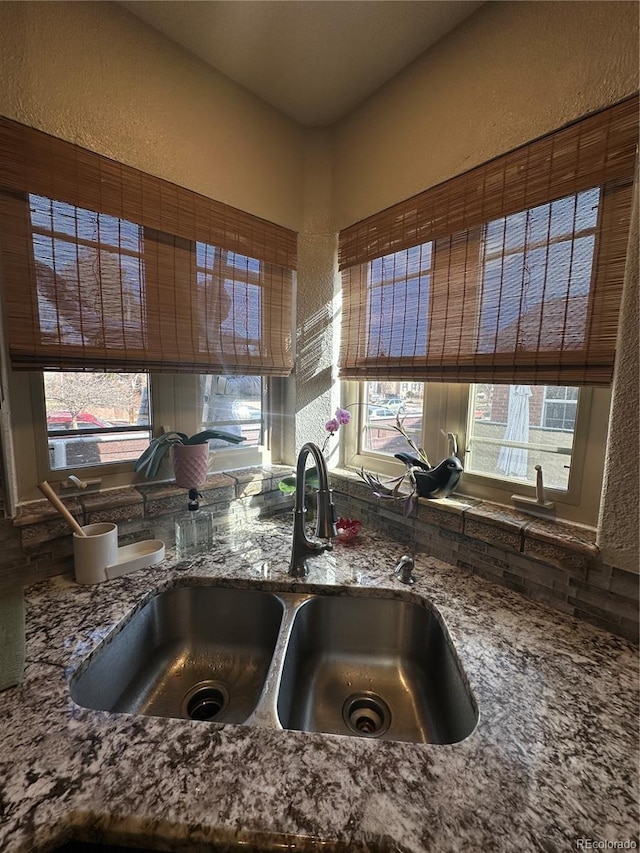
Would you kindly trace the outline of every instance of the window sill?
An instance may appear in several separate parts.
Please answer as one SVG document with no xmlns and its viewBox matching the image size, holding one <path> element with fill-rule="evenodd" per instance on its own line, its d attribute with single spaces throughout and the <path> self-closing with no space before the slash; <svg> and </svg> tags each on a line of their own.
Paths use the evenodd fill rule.
<svg viewBox="0 0 640 853">
<path fill-rule="evenodd" d="M 151 531 L 160 522 L 166 527 L 176 514 L 186 509 L 188 492 L 171 482 L 159 483 L 143 481 L 133 486 L 121 487 L 63 497 L 62 501 L 82 525 L 108 521 L 122 525 L 123 544 L 127 544 L 127 534 L 139 539 L 141 530 Z M 283 466 L 246 468 L 211 474 L 199 489 L 202 507 L 210 509 L 216 516 L 225 517 L 232 501 L 270 496 L 276 501 L 286 498 L 278 490 L 277 485 L 282 476 L 290 473 L 290 468 Z M 13 526 L 18 529 L 23 548 L 33 548 L 65 538 L 67 542 L 70 528 L 48 501 L 43 499 L 19 504 Z M 156 535 L 166 538 L 166 531 L 156 531 Z"/>
<path fill-rule="evenodd" d="M 418 498 L 418 505 L 414 516 L 416 520 L 437 525 L 489 544 L 497 544 L 528 556 L 566 568 L 572 568 L 584 561 L 598 557 L 599 550 L 596 544 L 596 530 L 590 527 L 552 520 L 540 519 L 506 506 L 476 499 L 453 495 L 449 498 L 437 499 Z M 356 474 L 345 469 L 331 471 L 332 484 L 346 485 L 348 495 L 376 501 L 371 491 Z M 402 511 L 400 501 L 396 506 Z M 393 502 L 387 501 L 384 505 L 388 506 Z"/>
</svg>

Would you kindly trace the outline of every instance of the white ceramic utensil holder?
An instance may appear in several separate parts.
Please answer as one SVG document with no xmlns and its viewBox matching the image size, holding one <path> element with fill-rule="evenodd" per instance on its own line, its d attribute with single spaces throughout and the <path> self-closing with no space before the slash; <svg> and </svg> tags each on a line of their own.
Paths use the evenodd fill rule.
<svg viewBox="0 0 640 853">
<path fill-rule="evenodd" d="M 92 584 L 113 579 L 137 570 L 156 564 L 165 558 L 165 546 L 161 540 L 146 540 L 118 547 L 118 529 L 116 524 L 104 522 L 86 525 L 82 528 L 87 536 L 73 535 L 75 574 L 76 581 L 81 584 Z"/>
<path fill-rule="evenodd" d="M 106 567 L 115 565 L 118 560 L 118 530 L 116 524 L 104 522 L 91 524 L 82 527 L 87 536 L 82 537 L 73 532 L 75 576 L 78 583 L 85 584 L 93 584 L 107 579 Z"/>
</svg>

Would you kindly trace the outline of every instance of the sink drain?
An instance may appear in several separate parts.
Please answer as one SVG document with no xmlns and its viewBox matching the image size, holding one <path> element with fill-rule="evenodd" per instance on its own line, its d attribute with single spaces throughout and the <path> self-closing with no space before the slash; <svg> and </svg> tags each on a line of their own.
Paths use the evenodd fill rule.
<svg viewBox="0 0 640 853">
<path fill-rule="evenodd" d="M 191 719 L 203 721 L 213 721 L 228 704 L 229 696 L 226 686 L 221 683 L 214 681 L 205 681 L 197 684 L 189 690 L 183 700 L 183 713 Z"/>
<path fill-rule="evenodd" d="M 347 698 L 343 706 L 343 718 L 348 728 L 356 735 L 367 737 L 378 737 L 387 731 L 391 722 L 391 713 L 388 706 L 381 697 L 369 692 L 354 694 Z"/>
</svg>

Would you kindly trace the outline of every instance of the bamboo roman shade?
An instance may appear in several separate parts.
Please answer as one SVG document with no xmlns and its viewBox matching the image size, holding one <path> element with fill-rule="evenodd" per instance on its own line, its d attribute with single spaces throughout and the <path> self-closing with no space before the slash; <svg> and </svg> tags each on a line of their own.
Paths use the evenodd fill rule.
<svg viewBox="0 0 640 853">
<path fill-rule="evenodd" d="M 285 376 L 292 369 L 292 309 L 297 237 L 294 232 L 7 119 L 0 119 L 0 243 L 2 255 L 4 302 L 12 367 L 16 369 L 41 369 L 182 372 L 215 372 Z"/>
<path fill-rule="evenodd" d="M 638 99 L 636 95 L 415 196 L 341 231 L 339 242 L 339 260 L 343 283 L 343 315 L 340 372 L 343 377 L 367 379 L 565 384 L 605 384 L 611 381 L 629 229 L 633 179 L 638 143 Z"/>
</svg>

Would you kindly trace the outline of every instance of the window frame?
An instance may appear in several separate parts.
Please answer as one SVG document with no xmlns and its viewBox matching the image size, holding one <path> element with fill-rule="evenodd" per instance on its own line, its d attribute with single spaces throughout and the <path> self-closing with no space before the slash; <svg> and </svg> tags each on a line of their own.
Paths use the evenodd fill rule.
<svg viewBox="0 0 640 853">
<path fill-rule="evenodd" d="M 134 460 L 122 460 L 122 462 L 104 462 L 94 465 L 67 465 L 63 467 L 52 467 L 50 463 L 49 442 L 52 440 L 70 438 L 83 438 L 90 439 L 94 436 L 106 436 L 113 435 L 122 436 L 129 433 L 135 439 L 135 433 L 148 433 L 150 441 L 152 434 L 152 427 L 151 416 L 148 424 L 135 424 L 119 426 L 79 428 L 75 430 L 64 428 L 60 430 L 50 430 L 47 414 L 44 372 L 39 372 L 38 376 L 42 379 L 42 384 L 37 391 L 34 384 L 32 391 L 32 400 L 34 404 L 34 411 L 41 411 L 38 404 L 41 399 L 44 407 L 45 429 L 47 444 L 47 465 L 43 465 L 44 459 L 38 454 L 39 470 L 46 471 L 46 479 L 50 479 L 58 471 L 68 472 L 77 468 L 84 471 L 90 468 L 101 470 L 107 465 L 125 465 L 136 461 Z M 147 377 L 147 389 L 149 389 L 149 374 L 145 373 Z M 151 400 L 150 390 L 147 398 Z M 40 451 L 40 442 L 37 447 Z"/>
<path fill-rule="evenodd" d="M 593 526 L 597 525 L 604 469 L 611 392 L 609 388 L 580 387 L 580 391 L 568 491 L 561 491 L 545 487 L 546 499 L 555 503 L 557 519 Z M 440 460 L 449 454 L 449 440 L 441 431 L 455 433 L 458 444 L 458 455 L 464 466 L 468 439 L 468 420 L 471 413 L 470 384 L 425 383 L 423 399 L 423 425 L 422 444 L 431 460 Z M 363 468 L 384 476 L 397 476 L 406 468 L 402 463 L 382 453 L 362 449 L 362 442 L 365 405 L 364 382 L 344 381 L 343 386 L 343 405 L 349 405 L 354 414 L 353 427 L 342 434 L 342 466 L 348 469 L 359 470 Z M 535 498 L 535 486 L 465 471 L 454 494 L 465 500 L 482 500 L 513 507 L 512 495 Z"/>
<path fill-rule="evenodd" d="M 5 334 L 2 361 L 7 373 L 11 411 L 4 407 L 1 418 L 3 433 L 12 435 L 13 451 L 5 451 L 7 487 L 10 509 L 13 515 L 15 504 L 40 497 L 35 485 L 43 480 L 56 484 L 65 481 L 72 472 L 84 479 L 98 481 L 102 488 L 128 486 L 142 482 L 134 472 L 135 460 L 53 469 L 50 464 L 43 375 L 43 370 L 12 371 Z M 149 380 L 150 416 L 149 430 L 152 436 L 176 429 L 191 435 L 200 430 L 200 404 L 199 377 L 201 373 L 147 373 Z M 229 248 L 210 245 L 215 251 L 214 267 L 210 269 L 198 266 L 197 241 L 175 238 L 190 257 L 189 279 L 194 298 L 184 309 L 190 314 L 197 307 L 198 273 L 208 274 L 225 288 L 225 273 L 230 273 L 235 283 L 262 288 L 266 286 L 264 260 L 240 253 Z M 217 448 L 211 457 L 209 471 L 214 472 L 271 464 L 273 431 L 270 412 L 274 389 L 284 382 L 283 378 L 263 375 L 262 424 L 263 444 L 246 448 L 241 445 L 227 448 Z M 149 268 L 153 268 L 158 245 L 149 246 L 147 239 L 150 230 L 147 226 L 131 223 L 139 229 L 138 251 L 126 250 L 125 254 L 136 257 Z M 67 235 L 32 224 L 30 219 L 29 240 L 38 232 L 52 239 L 68 239 Z M 124 251 L 120 248 L 96 239 L 82 242 L 96 251 Z M 147 482 L 168 480 L 167 469 L 163 464 L 164 476 Z M 261 304 L 261 325 L 266 322 L 266 312 Z M 246 260 L 247 264 L 233 264 L 235 256 Z M 258 260 L 259 271 L 255 272 L 251 266 L 253 260 Z M 284 395 L 280 392 L 277 399 L 282 400 Z M 21 204 L 30 204 L 27 197 Z M 147 271 L 153 279 L 152 270 Z"/>
<path fill-rule="evenodd" d="M 11 407 L 3 407 L 3 429 L 11 434 L 14 448 L 7 459 L 8 492 L 14 496 L 12 513 L 16 504 L 41 498 L 36 485 L 43 480 L 56 484 L 65 481 L 73 472 L 85 480 L 99 481 L 100 488 L 125 487 L 145 483 L 164 482 L 172 476 L 162 475 L 153 480 L 143 480 L 140 475 L 134 473 L 134 462 L 110 462 L 99 465 L 51 470 L 49 463 L 48 436 L 42 371 L 24 372 L 8 371 L 9 396 Z M 179 429 L 191 435 L 199 430 L 200 423 L 199 398 L 199 374 L 150 374 L 150 426 L 153 436 L 174 429 Z M 279 418 L 272 416 L 272 410 L 282 398 L 279 388 L 283 380 L 263 377 L 262 419 L 263 423 L 263 444 L 246 448 L 241 446 L 214 450 L 209 469 L 211 473 L 272 464 L 273 425 Z"/>
</svg>

